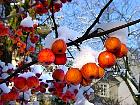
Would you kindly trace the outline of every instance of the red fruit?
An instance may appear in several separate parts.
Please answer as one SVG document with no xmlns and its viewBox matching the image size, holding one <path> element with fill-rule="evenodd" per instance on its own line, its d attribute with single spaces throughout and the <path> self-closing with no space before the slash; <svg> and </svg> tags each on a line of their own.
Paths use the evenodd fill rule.
<svg viewBox="0 0 140 105">
<path fill-rule="evenodd" d="M 120 50 L 121 46 L 121 42 L 118 38 L 114 37 L 109 37 L 105 42 L 105 46 L 107 50 L 108 51 L 114 53 Z"/>
<path fill-rule="evenodd" d="M 45 93 L 46 92 L 46 88 L 41 87 L 40 90 L 41 93 Z"/>
<path fill-rule="evenodd" d="M 64 79 L 65 74 L 63 70 L 59 69 L 56 69 L 53 73 L 52 75 L 53 79 L 61 81 L 65 80 Z"/>
<path fill-rule="evenodd" d="M 36 49 L 32 46 L 27 50 L 30 52 L 34 52 L 35 50 Z"/>
<path fill-rule="evenodd" d="M 8 93 L 3 93 L 0 98 L 0 100 L 6 102 L 6 101 L 10 101 L 9 96 L 8 98 Z"/>
<path fill-rule="evenodd" d="M 67 46 L 64 40 L 60 39 L 57 40 L 53 43 L 51 48 L 54 54 L 64 54 L 66 52 Z"/>
<path fill-rule="evenodd" d="M 66 64 L 67 60 L 66 53 L 62 54 L 55 54 L 55 59 L 54 64 L 58 65 L 62 65 Z"/>
<path fill-rule="evenodd" d="M 38 9 L 42 9 L 43 7 L 42 3 L 37 3 L 39 4 L 36 4 L 35 8 Z"/>
<path fill-rule="evenodd" d="M 8 93 L 3 93 L 1 96 L 1 100 L 4 101 L 12 101 L 16 100 L 19 96 L 19 93 L 17 92 L 12 92 L 12 91 Z"/>
<path fill-rule="evenodd" d="M 54 4 L 54 8 L 57 9 L 63 8 L 62 7 L 62 3 L 60 2 L 61 3 L 55 2 Z"/>
<path fill-rule="evenodd" d="M 8 93 L 8 97 L 10 101 L 14 101 L 14 100 L 18 99 L 19 95 L 19 93 L 17 91 L 15 92 L 16 91 L 12 92 L 12 91 Z"/>
<path fill-rule="evenodd" d="M 35 88 L 39 86 L 39 79 L 37 77 L 33 76 L 31 78 L 30 76 L 27 80 L 27 84 L 28 88 Z"/>
<path fill-rule="evenodd" d="M 71 84 L 76 85 L 80 84 L 80 83 L 82 80 L 82 75 L 79 69 L 77 68 L 70 68 L 67 72 L 65 76 L 65 80 L 67 84 Z"/>
<path fill-rule="evenodd" d="M 27 91 L 29 89 L 27 85 L 26 84 L 25 88 L 24 88 L 19 91 L 23 92 Z"/>
<path fill-rule="evenodd" d="M 0 105 L 4 105 L 4 103 L 1 99 L 0 101 Z"/>
<path fill-rule="evenodd" d="M 43 6 L 47 7 L 48 5 L 48 0 L 45 0 L 42 2 Z"/>
<path fill-rule="evenodd" d="M 26 88 L 26 81 L 27 83 L 26 78 L 22 77 L 16 77 L 14 80 L 14 85 L 17 89 L 21 90 L 25 88 Z"/>
<path fill-rule="evenodd" d="M 82 76 L 86 79 L 89 80 L 93 79 L 97 77 L 98 77 L 98 71 L 99 73 L 98 68 L 98 66 L 94 63 L 88 63 L 84 65 L 83 64 L 81 71 Z"/>
<path fill-rule="evenodd" d="M 119 51 L 115 53 L 116 57 L 120 57 L 119 58 L 126 56 L 128 52 L 128 49 L 125 44 L 121 43 L 121 49 Z"/>
<path fill-rule="evenodd" d="M 17 31 L 15 32 L 18 36 L 22 36 L 22 34 L 23 36 L 22 29 L 17 29 L 19 30 L 15 30 Z"/>
<path fill-rule="evenodd" d="M 62 2 L 61 1 L 59 2 L 55 1 L 57 2 L 54 2 L 53 11 L 54 13 L 60 11 L 60 8 L 62 8 Z M 50 5 L 50 12 L 52 12 L 52 5 Z"/>
<path fill-rule="evenodd" d="M 55 56 L 51 50 L 47 48 L 45 49 L 43 49 L 39 52 L 38 57 L 38 61 L 44 63 L 42 62 L 46 63 L 50 63 L 54 62 L 55 58 Z"/>
<path fill-rule="evenodd" d="M 19 47 L 23 46 L 22 45 L 22 42 L 18 42 L 17 45 Z"/>
<path fill-rule="evenodd" d="M 48 11 L 48 9 L 44 7 L 42 3 L 38 3 L 35 7 L 35 9 L 36 13 L 41 14 L 49 12 Z M 46 5 L 45 3 L 44 5 Z"/>
<path fill-rule="evenodd" d="M 100 53 L 98 57 L 98 62 L 100 67 L 105 68 L 109 68 L 113 66 L 113 64 L 114 66 L 116 62 L 116 58 L 115 55 L 107 51 L 104 51 Z"/>
<path fill-rule="evenodd" d="M 38 36 L 34 36 L 30 38 L 31 42 L 33 43 L 37 43 L 39 39 L 39 37 Z"/>
<path fill-rule="evenodd" d="M 55 90 L 59 92 L 62 92 L 64 87 L 65 87 L 65 83 L 61 82 L 63 83 L 59 82 L 55 82 L 54 85 Z"/>
</svg>

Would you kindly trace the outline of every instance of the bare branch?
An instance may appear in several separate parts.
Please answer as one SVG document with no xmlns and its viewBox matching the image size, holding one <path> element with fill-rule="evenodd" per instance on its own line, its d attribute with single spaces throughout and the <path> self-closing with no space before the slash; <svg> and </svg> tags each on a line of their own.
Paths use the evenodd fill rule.
<svg viewBox="0 0 140 105">
<path fill-rule="evenodd" d="M 55 1 L 51 0 L 52 8 L 52 16 L 51 16 L 54 24 L 54 28 L 56 37 L 57 39 L 58 37 L 57 24 L 56 25 L 54 14 L 54 10 L 53 5 L 54 7 L 54 2 Z"/>
<path fill-rule="evenodd" d="M 97 33 L 97 30 L 96 30 L 88 35 L 87 36 L 83 36 L 79 38 L 74 41 L 67 43 L 67 46 L 71 46 L 75 44 L 73 43 L 81 43 L 86 40 L 91 38 L 98 37 L 108 34 L 121 29 L 125 28 L 129 26 L 131 26 L 140 22 L 140 19 L 137 19 L 139 20 L 132 21 L 123 25 L 113 28 L 103 32 Z"/>
<path fill-rule="evenodd" d="M 113 0 L 110 0 L 101 10 L 98 16 L 91 26 L 89 27 L 83 36 L 84 36 L 88 35 L 90 31 L 96 24 L 97 22 L 98 24 L 99 20 L 103 13 L 106 9 L 111 3 Z"/>
</svg>

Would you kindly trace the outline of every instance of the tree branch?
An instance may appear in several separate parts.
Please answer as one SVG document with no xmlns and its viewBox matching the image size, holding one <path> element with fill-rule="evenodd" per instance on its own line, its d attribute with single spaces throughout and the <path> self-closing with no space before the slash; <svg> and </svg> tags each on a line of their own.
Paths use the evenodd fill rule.
<svg viewBox="0 0 140 105">
<path fill-rule="evenodd" d="M 53 9 L 54 4 L 54 0 L 51 0 L 52 10 L 52 16 L 51 17 L 53 21 L 54 27 L 56 38 L 58 38 L 58 37 L 57 24 L 56 25 L 54 14 L 54 7 Z"/>
<path fill-rule="evenodd" d="M 89 34 L 90 30 L 95 26 L 98 21 L 99 23 L 99 20 L 103 13 L 111 3 L 113 0 L 110 0 L 101 10 L 98 16 L 91 26 L 88 28 L 83 36 L 83 37 Z"/>
<path fill-rule="evenodd" d="M 25 69 L 38 62 L 37 60 L 34 61 L 27 64 L 24 64 L 23 66 L 16 69 L 15 72 L 2 81 L 1 80 L 0 84 L 5 83 L 6 83 L 6 81 L 10 80 L 12 77 L 19 73 L 20 73 L 20 71 Z"/>
<path fill-rule="evenodd" d="M 67 43 L 67 46 L 71 46 L 75 44 L 73 43 L 81 43 L 86 40 L 89 39 L 96 37 L 99 37 L 113 32 L 127 27 L 130 26 L 131 26 L 140 22 L 140 19 L 137 20 L 133 21 L 132 21 L 123 25 L 110 29 L 103 32 L 99 32 L 98 34 L 97 30 L 96 30 L 88 35 L 84 36 L 81 37 L 71 42 Z"/>
</svg>

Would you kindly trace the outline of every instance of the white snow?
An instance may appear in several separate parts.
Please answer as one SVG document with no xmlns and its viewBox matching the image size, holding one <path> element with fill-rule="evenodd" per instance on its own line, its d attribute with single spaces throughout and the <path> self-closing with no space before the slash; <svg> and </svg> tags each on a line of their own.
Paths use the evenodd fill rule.
<svg viewBox="0 0 140 105">
<path fill-rule="evenodd" d="M 66 75 L 67 70 L 68 72 L 68 67 L 67 67 L 64 65 L 60 65 L 56 68 L 58 69 L 62 69 Z"/>
<path fill-rule="evenodd" d="M 43 46 L 43 47 L 47 48 L 51 48 L 51 46 L 54 40 L 54 36 L 52 34 L 48 34 L 45 39 L 42 39 L 41 43 Z"/>
<path fill-rule="evenodd" d="M 74 104 L 75 105 L 94 105 L 94 104 L 89 102 L 87 99 L 83 98 L 79 98 L 79 100 L 78 98 Z"/>
<path fill-rule="evenodd" d="M 69 85 L 71 86 L 68 88 L 69 91 L 74 92 L 75 89 L 78 89 L 79 90 L 80 85 L 75 85 L 77 86 L 73 85 Z"/>
<path fill-rule="evenodd" d="M 0 66 L 3 67 L 5 66 L 5 62 L 2 62 L 0 59 Z"/>
<path fill-rule="evenodd" d="M 42 65 L 32 65 L 31 67 L 30 65 L 31 71 L 32 72 L 36 74 L 37 73 L 41 74 L 42 73 L 44 69 Z"/>
<path fill-rule="evenodd" d="M 93 49 L 88 46 L 83 46 L 83 48 L 81 48 L 81 51 L 77 53 L 75 58 L 74 61 L 73 66 L 71 67 L 75 67 L 81 69 L 84 64 L 89 63 L 97 63 L 98 52 L 93 50 Z"/>
<path fill-rule="evenodd" d="M 2 70 L 3 72 L 7 72 L 8 70 L 8 66 L 4 66 Z"/>
<path fill-rule="evenodd" d="M 52 76 L 52 72 L 46 72 L 48 73 L 43 73 L 40 77 L 39 79 L 48 80 L 53 80 Z"/>
<path fill-rule="evenodd" d="M 38 20 L 33 20 L 33 23 L 37 25 L 38 25 L 39 21 L 38 23 Z"/>
<path fill-rule="evenodd" d="M 22 20 L 20 24 L 21 26 L 26 27 L 33 27 L 34 22 L 33 21 L 31 17 L 30 18 L 29 13 L 27 13 L 27 17 Z"/>
<path fill-rule="evenodd" d="M 1 83 L 3 84 L 0 84 L 0 87 L 4 93 L 9 93 L 10 91 L 10 87 L 9 89 L 5 83 Z"/>
<path fill-rule="evenodd" d="M 39 101 L 35 101 L 34 100 L 33 105 L 39 105 Z"/>
<path fill-rule="evenodd" d="M 23 96 L 23 92 L 20 92 L 20 97 L 24 98 L 25 100 L 30 100 L 30 95 L 28 93 L 24 92 L 24 97 Z"/>
<path fill-rule="evenodd" d="M 8 69 L 16 69 L 16 68 L 13 64 L 9 63 L 8 64 Z"/>
<path fill-rule="evenodd" d="M 2 79 L 6 79 L 9 75 L 10 74 L 4 73 L 1 74 Z"/>
<path fill-rule="evenodd" d="M 67 84 L 63 89 L 63 93 L 66 93 L 67 89 L 68 89 Z"/>
<path fill-rule="evenodd" d="M 26 79 L 30 77 L 34 76 L 36 75 L 32 72 L 24 72 L 24 73 L 19 75 L 18 77 L 22 77 L 26 78 Z"/>
<path fill-rule="evenodd" d="M 65 26 L 58 27 L 58 34 L 60 39 L 61 38 L 65 40 L 67 44 L 68 42 L 72 42 L 70 40 L 74 40 L 77 39 L 78 37 L 81 37 L 82 35 L 81 33 L 78 32 L 68 28 L 68 27 Z M 71 39 L 69 40 L 69 39 Z"/>
<path fill-rule="evenodd" d="M 120 21 L 116 22 L 104 23 L 96 25 L 95 27 L 91 32 L 97 29 L 98 28 L 100 28 L 104 30 L 105 31 L 116 27 L 120 26 L 124 24 L 126 24 L 126 22 Z M 122 29 L 121 29 L 117 31 L 113 32 L 109 34 L 112 38 L 112 36 L 119 38 L 120 39 L 122 43 L 126 44 L 128 33 L 128 28 L 124 28 Z M 101 31 L 102 33 L 102 30 Z"/>
</svg>

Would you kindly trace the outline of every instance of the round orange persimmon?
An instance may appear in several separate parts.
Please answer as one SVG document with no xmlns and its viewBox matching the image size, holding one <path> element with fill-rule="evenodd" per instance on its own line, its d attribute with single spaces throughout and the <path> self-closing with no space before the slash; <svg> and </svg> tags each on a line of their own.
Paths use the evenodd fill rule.
<svg viewBox="0 0 140 105">
<path fill-rule="evenodd" d="M 38 57 L 38 61 L 42 63 L 46 63 L 50 64 L 50 63 L 54 62 L 55 58 L 55 55 L 53 53 L 50 49 L 46 48 L 47 49 L 43 49 L 39 52 Z"/>
<path fill-rule="evenodd" d="M 65 76 L 65 80 L 67 84 L 71 84 L 76 85 L 80 84 L 80 83 L 82 80 L 82 75 L 78 68 L 70 68 L 67 72 Z"/>
<path fill-rule="evenodd" d="M 114 37 L 109 37 L 105 42 L 105 47 L 107 50 L 108 51 L 114 53 L 118 51 L 119 49 L 120 51 L 121 46 L 121 42 L 118 38 Z"/>
<path fill-rule="evenodd" d="M 65 74 L 63 70 L 59 69 L 56 69 L 53 73 L 52 75 L 53 79 L 60 81 L 63 81 L 64 79 Z"/>
<path fill-rule="evenodd" d="M 114 66 L 116 62 L 116 58 L 115 55 L 107 51 L 104 51 L 100 53 L 98 57 L 98 62 L 100 67 L 105 68 L 109 68 L 113 66 L 113 64 Z"/>
<path fill-rule="evenodd" d="M 98 66 L 94 63 L 88 63 L 84 65 L 83 64 L 81 71 L 82 75 L 86 80 L 90 80 L 95 78 L 98 77 Z"/>
<path fill-rule="evenodd" d="M 53 43 L 51 48 L 54 54 L 64 54 L 66 52 L 67 46 L 64 40 L 60 39 L 57 40 Z"/>
<path fill-rule="evenodd" d="M 127 55 L 128 51 L 128 49 L 125 44 L 121 43 L 121 49 L 117 52 L 115 53 L 116 57 L 119 57 L 120 58 Z"/>
</svg>

